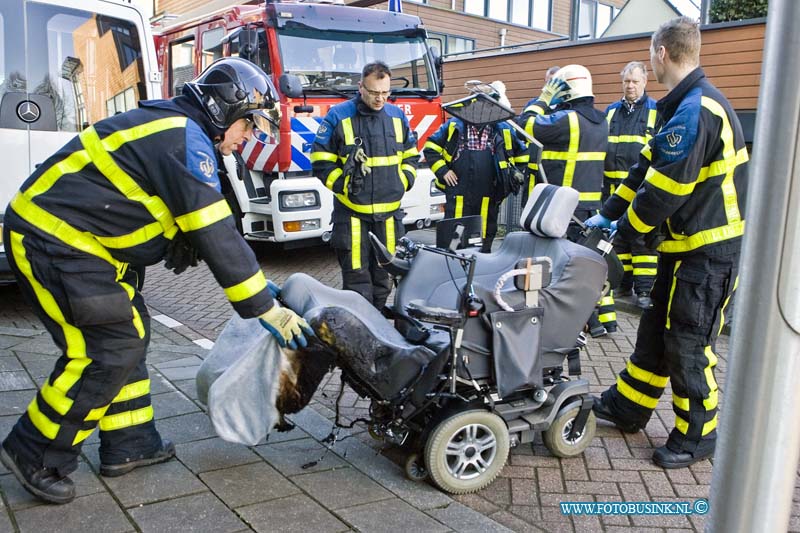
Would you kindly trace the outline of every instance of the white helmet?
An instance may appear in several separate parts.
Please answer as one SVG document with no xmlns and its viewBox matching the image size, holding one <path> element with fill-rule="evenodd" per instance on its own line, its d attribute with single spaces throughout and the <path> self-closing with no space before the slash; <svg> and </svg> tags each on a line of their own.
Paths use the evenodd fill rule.
<svg viewBox="0 0 800 533">
<path fill-rule="evenodd" d="M 552 77 L 563 80 L 569 85 L 569 91 L 565 90 L 563 94 L 563 101 L 570 101 L 578 98 L 587 97 L 593 97 L 592 86 L 592 79 L 591 74 L 587 68 L 581 65 L 576 64 L 572 64 L 561 68 Z"/>
</svg>

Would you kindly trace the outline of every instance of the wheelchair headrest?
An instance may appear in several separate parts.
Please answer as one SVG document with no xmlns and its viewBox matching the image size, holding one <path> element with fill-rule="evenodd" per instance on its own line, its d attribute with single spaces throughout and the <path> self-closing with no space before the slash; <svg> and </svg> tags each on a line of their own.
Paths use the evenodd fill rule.
<svg viewBox="0 0 800 533">
<path fill-rule="evenodd" d="M 579 192 L 573 188 L 540 183 L 535 186 L 521 214 L 520 225 L 525 229 L 538 236 L 554 238 L 562 238 L 565 234 L 579 200 Z"/>
</svg>

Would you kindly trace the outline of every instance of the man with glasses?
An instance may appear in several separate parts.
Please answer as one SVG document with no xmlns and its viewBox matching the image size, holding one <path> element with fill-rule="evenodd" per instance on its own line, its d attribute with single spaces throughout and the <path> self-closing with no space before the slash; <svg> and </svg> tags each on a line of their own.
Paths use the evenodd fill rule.
<svg viewBox="0 0 800 533">
<path fill-rule="evenodd" d="M 378 61 L 364 66 L 359 84 L 359 93 L 355 98 L 332 107 L 319 127 L 313 146 L 311 160 L 315 175 L 334 193 L 333 228 L 331 243 L 336 252 L 342 272 L 343 288 L 358 292 L 379 309 L 383 308 L 392 288 L 388 274 L 379 264 L 370 247 L 369 232 L 375 234 L 393 253 L 397 239 L 403 235 L 401 198 L 414 184 L 418 154 L 416 138 L 400 108 L 386 102 L 390 95 L 391 71 L 385 63 Z"/>
</svg>

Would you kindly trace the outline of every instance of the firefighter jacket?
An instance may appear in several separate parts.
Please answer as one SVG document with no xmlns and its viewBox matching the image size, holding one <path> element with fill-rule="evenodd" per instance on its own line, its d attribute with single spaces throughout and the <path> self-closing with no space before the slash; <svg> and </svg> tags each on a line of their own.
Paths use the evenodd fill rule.
<svg viewBox="0 0 800 533">
<path fill-rule="evenodd" d="M 552 111 L 547 114 L 537 114 L 537 110 L 546 110 L 545 104 L 529 104 L 519 119 L 520 124 L 543 145 L 541 159 L 547 181 L 552 184 L 571 187 L 579 191 L 580 197 L 579 210 L 597 210 L 600 206 L 604 164 L 608 139 L 608 129 L 604 114 L 593 107 L 594 98 L 587 97 L 560 104 Z M 535 160 L 531 157 L 530 164 L 532 173 L 539 172 Z"/>
<path fill-rule="evenodd" d="M 638 161 L 622 184 L 603 206 L 601 214 L 610 219 L 619 219 L 618 230 L 623 237 L 631 239 L 640 234 L 649 234 L 655 230 L 663 233 L 664 239 L 657 248 L 661 253 L 688 254 L 700 251 L 722 253 L 732 250 L 738 251 L 745 224 L 744 215 L 748 155 L 740 123 L 729 102 L 706 78 L 702 68 L 697 68 L 656 104 L 665 124 L 641 152 Z"/>
<path fill-rule="evenodd" d="M 172 100 L 143 101 L 139 108 L 101 120 L 78 135 L 44 162 L 24 183 L 10 204 L 10 212 L 23 220 L 15 223 L 29 234 L 98 257 L 114 266 L 121 276 L 128 264 L 151 265 L 162 260 L 169 244 L 178 231 L 182 231 L 206 262 L 237 312 L 244 318 L 259 316 L 273 306 L 273 301 L 266 287 L 266 280 L 252 250 L 238 233 L 229 206 L 221 193 L 214 147 L 210 138 L 221 133 L 188 98 L 180 96 Z"/>
<path fill-rule="evenodd" d="M 656 108 L 656 101 L 645 93 L 630 106 L 624 98 L 609 105 L 605 112 L 609 127 L 608 143 L 604 174 L 604 199 L 611 195 L 623 180 L 627 177 L 629 168 L 637 162 L 639 153 L 652 137 L 656 130 L 658 115 Z"/>
<path fill-rule="evenodd" d="M 514 174 L 518 166 L 523 169 L 528 160 L 524 145 L 516 136 L 511 127 L 502 122 L 492 127 L 491 150 L 488 160 L 482 163 L 480 157 L 468 162 L 464 154 L 471 153 L 465 147 L 461 148 L 465 141 L 466 131 L 465 125 L 459 118 L 451 118 L 426 140 L 423 150 L 425 158 L 436 177 L 435 186 L 452 196 L 487 197 L 499 202 L 514 191 L 514 182 L 517 178 Z M 458 183 L 454 186 L 447 185 L 443 178 L 449 170 L 453 170 L 458 177 Z"/>
<path fill-rule="evenodd" d="M 414 184 L 419 153 L 416 144 L 416 137 L 410 128 L 408 121 L 400 108 L 388 103 L 379 111 L 372 110 L 357 97 L 332 107 L 320 125 L 312 149 L 311 160 L 314 173 L 335 195 L 334 218 L 353 215 L 366 220 L 384 220 L 392 216 L 399 210 L 402 197 Z M 354 172 L 360 172 L 358 164 L 347 163 L 359 146 L 363 148 L 370 171 L 357 176 Z M 358 187 L 353 187 L 357 180 L 361 181 Z"/>
</svg>

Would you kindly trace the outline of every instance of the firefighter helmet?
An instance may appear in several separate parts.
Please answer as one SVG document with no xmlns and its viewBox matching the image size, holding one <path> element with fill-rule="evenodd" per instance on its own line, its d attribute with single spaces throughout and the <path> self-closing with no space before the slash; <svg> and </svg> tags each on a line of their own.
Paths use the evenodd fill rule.
<svg viewBox="0 0 800 533">
<path fill-rule="evenodd" d="M 256 65 L 246 60 L 236 57 L 220 58 L 211 64 L 195 79 L 184 85 L 183 92 L 197 101 L 216 127 L 226 130 L 240 118 L 251 118 L 259 129 L 265 130 L 271 126 L 277 126 L 280 118 L 279 108 L 276 104 L 276 89 L 267 75 Z"/>
<path fill-rule="evenodd" d="M 593 97 L 592 86 L 592 79 L 591 74 L 587 68 L 581 65 L 572 64 L 561 68 L 553 76 L 553 78 L 565 81 L 569 88 L 563 91 L 563 101 L 569 101 L 585 97 Z"/>
</svg>

